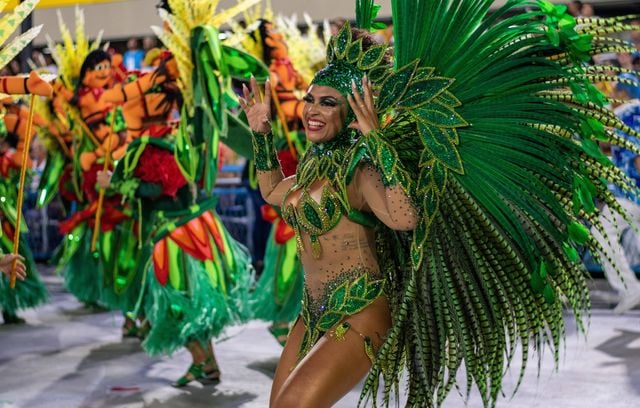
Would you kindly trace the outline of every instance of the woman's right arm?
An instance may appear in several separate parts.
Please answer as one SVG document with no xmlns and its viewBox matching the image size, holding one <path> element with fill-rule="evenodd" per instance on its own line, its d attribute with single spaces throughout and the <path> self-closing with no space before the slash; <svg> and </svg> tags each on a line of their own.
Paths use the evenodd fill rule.
<svg viewBox="0 0 640 408">
<path fill-rule="evenodd" d="M 267 171 L 258 171 L 257 173 L 258 183 L 262 197 L 269 204 L 276 206 L 281 206 L 286 195 L 295 182 L 295 175 L 285 178 L 279 168 L 277 170 Z"/>
<path fill-rule="evenodd" d="M 252 142 L 259 187 L 264 200 L 271 205 L 280 206 L 285 195 L 295 181 L 295 176 L 284 178 L 276 152 L 271 131 L 271 91 L 269 81 L 265 85 L 265 96 L 262 98 L 256 79 L 251 77 L 251 91 L 243 84 L 243 98 L 240 98 L 240 104 L 246 115 L 253 134 Z"/>
</svg>

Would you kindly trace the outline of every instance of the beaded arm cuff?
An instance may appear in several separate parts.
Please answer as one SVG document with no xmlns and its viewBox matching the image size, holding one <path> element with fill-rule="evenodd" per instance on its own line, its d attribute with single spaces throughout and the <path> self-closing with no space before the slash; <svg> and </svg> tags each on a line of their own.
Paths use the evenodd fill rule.
<svg viewBox="0 0 640 408">
<path fill-rule="evenodd" d="M 277 169 L 279 165 L 276 152 L 273 141 L 273 136 L 271 132 L 264 134 L 253 132 L 252 142 L 255 162 L 255 166 L 258 171 L 269 171 Z"/>
</svg>

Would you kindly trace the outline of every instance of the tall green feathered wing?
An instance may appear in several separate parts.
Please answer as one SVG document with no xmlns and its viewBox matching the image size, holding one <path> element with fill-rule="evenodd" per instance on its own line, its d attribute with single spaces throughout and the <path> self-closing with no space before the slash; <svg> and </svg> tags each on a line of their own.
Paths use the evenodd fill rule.
<svg viewBox="0 0 640 408">
<path fill-rule="evenodd" d="M 626 50 L 626 44 L 607 35 L 631 29 L 622 19 L 575 19 L 565 13 L 566 7 L 544 2 L 513 0 L 490 14 L 491 0 L 392 0 L 394 33 L 394 68 L 366 66 L 380 51 L 362 52 L 347 28 L 338 33 L 329 49 L 330 56 L 352 60 L 367 71 L 377 93 L 376 105 L 385 125 L 377 137 L 363 137 L 354 151 L 351 166 L 368 156 L 378 167 L 386 184 L 398 183 L 409 193 L 421 215 L 416 229 L 409 233 L 385 231 L 379 250 L 394 319 L 393 326 L 364 385 L 361 403 L 381 398 L 386 406 L 391 394 L 398 394 L 401 375 L 408 371 L 408 406 L 439 407 L 455 384 L 468 394 L 475 385 L 485 406 L 494 406 L 501 392 L 503 375 L 513 358 L 522 358 L 521 380 L 531 348 L 551 350 L 557 362 L 564 333 L 563 307 L 573 310 L 580 328 L 590 305 L 584 268 L 578 257 L 578 248 L 600 252 L 587 227 L 601 228 L 594 200 L 599 200 L 618 212 L 622 212 L 606 185 L 613 182 L 630 191 L 635 188 L 597 148 L 600 140 L 634 149 L 610 131 L 613 127 L 635 135 L 604 108 L 607 100 L 592 84 L 609 78 L 602 67 L 588 65 L 591 54 Z M 456 384 L 456 376 L 463 366 L 467 377 L 463 384 Z"/>
</svg>

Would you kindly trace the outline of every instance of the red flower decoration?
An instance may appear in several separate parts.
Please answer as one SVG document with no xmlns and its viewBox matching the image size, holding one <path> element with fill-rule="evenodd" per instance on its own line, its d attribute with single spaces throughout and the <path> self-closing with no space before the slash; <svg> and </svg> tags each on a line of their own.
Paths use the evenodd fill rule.
<svg viewBox="0 0 640 408">
<path fill-rule="evenodd" d="M 148 145 L 145 149 L 140 158 L 134 173 L 135 176 L 144 182 L 161 184 L 162 188 L 162 194 L 175 198 L 178 190 L 188 183 L 182 174 L 176 162 L 172 152 L 162 149 L 152 145 Z"/>
</svg>

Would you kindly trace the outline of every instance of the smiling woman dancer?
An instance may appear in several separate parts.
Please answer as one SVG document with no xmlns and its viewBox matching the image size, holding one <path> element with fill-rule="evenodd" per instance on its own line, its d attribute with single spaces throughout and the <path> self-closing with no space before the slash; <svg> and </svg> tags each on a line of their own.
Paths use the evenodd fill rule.
<svg viewBox="0 0 640 408">
<path fill-rule="evenodd" d="M 562 9 L 542 0 L 534 11 L 519 15 L 514 8 L 531 2 L 512 1 L 487 17 L 492 0 L 393 0 L 394 67 L 386 63 L 386 46 L 372 44 L 366 35 L 345 25 L 328 45 L 328 65 L 315 76 L 304 99 L 303 120 L 310 146 L 292 177 L 283 178 L 271 137 L 271 94 L 267 83 L 264 99 L 254 79 L 241 104 L 254 132 L 253 144 L 261 192 L 268 203 L 282 206 L 284 220 L 296 230 L 297 248 L 305 271 L 305 292 L 301 315 L 291 331 L 275 375 L 270 402 L 272 407 L 328 407 L 336 402 L 368 374 L 360 402 L 382 398 L 382 405 L 389 406 L 393 394 L 399 399 L 400 378 L 408 372 L 406 406 L 440 406 L 456 382 L 458 369 L 465 365 L 467 390 L 476 385 L 485 406 L 493 406 L 501 393 L 503 373 L 520 346 L 526 364 L 530 344 L 539 350 L 548 347 L 557 355 L 564 334 L 563 302 L 573 310 L 580 324 L 583 310 L 589 305 L 584 271 L 574 247 L 599 248 L 584 225 L 587 221 L 600 230 L 594 199 L 598 198 L 622 211 L 607 189 L 606 179 L 633 189 L 599 151 L 594 138 L 625 144 L 602 126 L 625 127 L 602 108 L 607 100 L 590 84 L 599 68 L 584 68 L 581 63 L 609 44 L 602 34 L 631 28 L 617 20 L 575 20 Z M 356 21 L 361 28 L 369 29 L 376 12 L 372 1 L 358 0 Z"/>
</svg>

